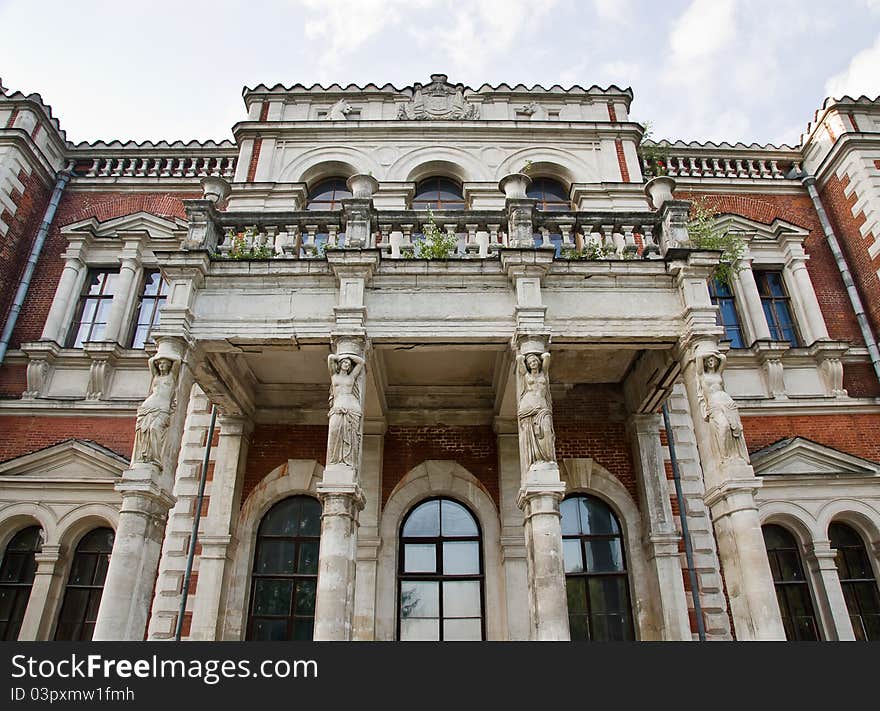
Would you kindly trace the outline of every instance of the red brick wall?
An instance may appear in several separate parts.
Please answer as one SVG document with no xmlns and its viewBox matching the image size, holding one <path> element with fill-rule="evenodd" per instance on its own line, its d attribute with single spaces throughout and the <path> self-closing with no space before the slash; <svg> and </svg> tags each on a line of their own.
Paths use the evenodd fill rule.
<svg viewBox="0 0 880 711">
<path fill-rule="evenodd" d="M 16 349 L 21 342 L 39 340 L 63 267 L 62 253 L 66 250 L 67 241 L 60 233 L 60 227 L 94 216 L 101 221 L 141 211 L 164 217 L 186 217 L 182 201 L 184 198 L 199 197 L 198 193 L 178 194 L 156 193 L 78 192 L 68 189 L 63 195 L 34 275 L 26 301 L 13 334 L 11 347 Z"/>
<path fill-rule="evenodd" d="M 833 175 L 821 192 L 822 200 L 853 275 L 853 279 L 859 292 L 875 334 L 880 330 L 880 279 L 877 274 L 880 264 L 880 254 L 872 260 L 867 249 L 880 235 L 870 235 L 863 238 L 859 230 L 866 220 L 863 211 L 854 217 L 851 209 L 859 197 L 854 191 L 847 199 L 844 192 L 849 183 L 848 175 L 841 180 Z"/>
<path fill-rule="evenodd" d="M 27 383 L 26 378 L 27 366 L 23 365 L 10 365 L 0 368 L 0 399 L 17 399 L 26 388 Z"/>
<path fill-rule="evenodd" d="M 853 455 L 880 462 L 880 415 L 874 414 L 832 415 L 754 416 L 742 418 L 747 441 L 750 452 L 754 452 L 784 438 L 800 436 Z"/>
<path fill-rule="evenodd" d="M 490 426 L 457 427 L 441 425 L 416 427 L 389 427 L 384 437 L 382 500 L 384 504 L 399 481 L 411 470 L 426 460 L 437 459 L 448 459 L 456 461 L 480 481 L 498 506 L 499 498 L 497 441 L 495 433 Z"/>
<path fill-rule="evenodd" d="M 275 468 L 286 463 L 288 459 L 313 459 L 323 464 L 326 458 L 327 436 L 328 427 L 324 425 L 295 425 L 257 424 L 252 434 L 247 459 L 241 500 L 243 502 L 258 483 Z"/>
<path fill-rule="evenodd" d="M 0 461 L 5 461 L 19 456 L 37 451 L 66 440 L 74 438 L 94 441 L 126 458 L 131 458 L 134 437 L 135 417 L 77 417 L 21 416 L 0 416 Z"/>
<path fill-rule="evenodd" d="M 17 207 L 13 215 L 8 209 L 3 209 L 0 219 L 9 226 L 7 232 L 0 242 L 0 323 L 5 323 L 10 308 L 29 254 L 51 194 L 51 186 L 44 184 L 35 173 L 28 174 L 22 169 L 17 177 L 25 188 L 23 195 L 14 189 L 10 197 Z"/>
<path fill-rule="evenodd" d="M 880 383 L 871 363 L 854 363 L 852 364 L 844 364 L 844 387 L 847 391 L 850 397 L 880 397 Z"/>
<path fill-rule="evenodd" d="M 683 199 L 688 199 L 705 194 L 711 207 L 720 212 L 737 214 L 767 224 L 778 218 L 811 231 L 804 244 L 805 249 L 810 258 L 807 262 L 807 268 L 812 282 L 831 338 L 837 340 L 848 340 L 856 344 L 863 343 L 856 319 L 849 302 L 844 285 L 831 252 L 825 241 L 821 225 L 810 198 L 805 192 L 799 195 L 743 194 L 713 194 L 693 192 L 682 192 L 675 195 Z"/>
<path fill-rule="evenodd" d="M 553 401 L 557 459 L 590 457 L 618 478 L 626 487 L 638 505 L 639 500 L 631 452 L 625 426 L 626 412 L 620 388 L 616 385 L 576 385 L 560 397 L 555 397 Z"/>
</svg>

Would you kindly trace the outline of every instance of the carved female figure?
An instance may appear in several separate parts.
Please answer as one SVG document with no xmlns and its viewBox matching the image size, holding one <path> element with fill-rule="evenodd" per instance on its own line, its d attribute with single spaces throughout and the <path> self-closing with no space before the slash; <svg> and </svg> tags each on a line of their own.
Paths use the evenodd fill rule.
<svg viewBox="0 0 880 711">
<path fill-rule="evenodd" d="M 150 369 L 153 375 L 149 394 L 137 411 L 132 463 L 144 462 L 162 467 L 166 441 L 166 435 L 175 402 L 175 393 L 179 362 L 166 357 L 155 356 L 149 360 Z"/>
<path fill-rule="evenodd" d="M 359 379 L 364 367 L 364 359 L 354 354 L 338 355 L 331 354 L 328 358 L 328 366 L 331 376 L 327 464 L 344 464 L 357 469 L 360 447 L 362 410 Z"/>
<path fill-rule="evenodd" d="M 526 468 L 538 462 L 555 462 L 555 443 L 549 389 L 549 352 L 541 354 L 529 353 L 517 357 L 517 367 L 520 383 L 520 389 L 518 405 L 518 415 L 521 451 L 525 459 Z"/>
<path fill-rule="evenodd" d="M 697 359 L 697 364 L 700 386 L 700 397 L 703 418 L 708 421 L 712 432 L 713 446 L 720 461 L 740 458 L 743 462 L 748 462 L 748 453 L 743 434 L 743 428 L 736 404 L 724 388 L 721 374 L 723 370 L 726 357 L 720 353 L 714 352 Z"/>
</svg>

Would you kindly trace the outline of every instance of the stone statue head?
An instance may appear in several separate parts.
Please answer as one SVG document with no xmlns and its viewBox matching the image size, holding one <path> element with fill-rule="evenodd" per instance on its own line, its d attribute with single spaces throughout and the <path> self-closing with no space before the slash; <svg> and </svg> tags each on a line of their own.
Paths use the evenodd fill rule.
<svg viewBox="0 0 880 711">
<path fill-rule="evenodd" d="M 167 358 L 158 358 L 155 362 L 156 371 L 157 371 L 159 375 L 167 375 L 171 371 L 172 365 L 172 361 Z"/>
<path fill-rule="evenodd" d="M 718 356 L 714 354 L 708 354 L 704 359 L 704 367 L 706 371 L 714 372 L 718 370 L 721 364 L 721 362 Z"/>
<path fill-rule="evenodd" d="M 540 356 L 536 353 L 530 353 L 525 356 L 525 363 L 526 367 L 529 372 L 539 372 L 541 369 L 541 360 Z"/>
<path fill-rule="evenodd" d="M 353 363 L 351 359 L 346 357 L 342 357 L 338 362 L 338 371 L 347 374 L 351 372 L 353 368 Z"/>
</svg>

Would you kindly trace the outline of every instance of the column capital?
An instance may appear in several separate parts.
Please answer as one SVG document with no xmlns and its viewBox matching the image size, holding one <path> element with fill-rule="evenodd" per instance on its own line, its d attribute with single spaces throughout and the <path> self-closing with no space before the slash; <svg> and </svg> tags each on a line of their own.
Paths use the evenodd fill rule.
<svg viewBox="0 0 880 711">
<path fill-rule="evenodd" d="M 61 558 L 61 545 L 49 545 L 43 544 L 40 551 L 35 554 L 34 559 L 38 566 L 37 574 L 48 573 L 54 573 L 55 566 Z"/>
<path fill-rule="evenodd" d="M 357 511 L 361 511 L 364 507 L 366 502 L 365 495 L 359 484 L 330 483 L 326 484 L 322 482 L 317 485 L 316 492 L 318 496 L 325 508 L 324 515 L 337 515 L 344 512 L 340 510 L 326 510 L 332 507 L 333 501 L 342 501 L 343 503 L 350 503 Z M 348 502 L 343 500 L 351 500 Z"/>
<path fill-rule="evenodd" d="M 626 424 L 633 432 L 639 435 L 654 436 L 659 437 L 659 433 L 662 428 L 662 416 L 658 413 L 633 413 L 628 416 Z"/>
<path fill-rule="evenodd" d="M 225 436 L 248 437 L 254 429 L 254 423 L 252 419 L 245 415 L 229 414 L 231 415 L 218 414 L 218 423 L 220 427 L 220 436 Z"/>
<path fill-rule="evenodd" d="M 752 510 L 757 511 L 757 507 L 754 498 L 757 491 L 763 484 L 762 480 L 755 478 L 751 465 L 739 465 L 739 476 L 730 476 L 729 472 L 735 468 L 732 466 L 724 468 L 729 475 L 720 484 L 708 489 L 704 497 L 704 501 L 711 510 L 713 521 L 740 511 Z"/>
</svg>

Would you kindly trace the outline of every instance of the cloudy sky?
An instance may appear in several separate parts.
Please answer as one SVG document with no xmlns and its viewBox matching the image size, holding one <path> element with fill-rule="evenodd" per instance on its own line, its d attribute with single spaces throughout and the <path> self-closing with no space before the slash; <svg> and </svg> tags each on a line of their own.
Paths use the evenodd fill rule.
<svg viewBox="0 0 880 711">
<path fill-rule="evenodd" d="M 486 82 L 631 86 L 636 94 L 631 117 L 652 122 L 657 138 L 794 143 L 825 95 L 880 95 L 880 0 L 528 0 L 154 0 L 136 3 L 117 0 L 0 0 L 0 77 L 7 89 L 40 93 L 53 108 L 70 140 L 229 138 L 231 125 L 245 117 L 240 88 L 261 83 L 390 83 L 401 87 L 439 73 L 474 87 Z"/>
</svg>

